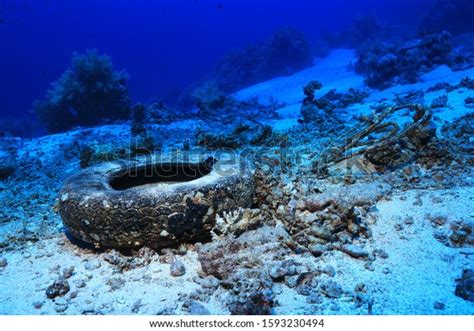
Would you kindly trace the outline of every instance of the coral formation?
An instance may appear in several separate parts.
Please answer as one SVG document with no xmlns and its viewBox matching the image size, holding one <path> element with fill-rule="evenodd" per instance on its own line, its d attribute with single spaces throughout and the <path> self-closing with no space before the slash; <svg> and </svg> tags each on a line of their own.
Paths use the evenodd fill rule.
<svg viewBox="0 0 474 331">
<path fill-rule="evenodd" d="M 349 105 L 357 103 L 363 103 L 363 100 L 369 95 L 368 91 L 351 88 L 345 93 L 340 93 L 333 89 L 327 92 L 326 94 L 319 98 L 315 98 L 316 91 L 322 89 L 322 84 L 317 81 L 311 81 L 302 88 L 305 96 L 301 109 L 301 114 L 306 123 L 328 121 L 333 114 L 334 110 L 348 107 Z"/>
<path fill-rule="evenodd" d="M 358 54 L 358 60 L 355 66 L 356 71 L 364 75 L 368 86 L 375 88 L 383 89 L 396 84 L 412 83 L 416 82 L 420 74 L 440 64 L 449 64 L 452 47 L 450 42 L 451 36 L 447 31 L 441 33 L 428 35 L 420 39 L 411 41 L 399 46 L 383 42 L 377 42 L 360 47 Z"/>
<path fill-rule="evenodd" d="M 83 54 L 75 53 L 72 58 L 71 67 L 65 71 L 61 77 L 48 89 L 44 100 L 35 102 L 34 107 L 35 111 L 50 132 L 58 132 L 67 130 L 77 126 L 93 126 L 109 120 L 128 119 L 130 112 L 130 100 L 126 84 L 128 76 L 124 71 L 114 71 L 110 58 L 105 55 L 101 55 L 95 50 L 89 50 Z"/>
</svg>

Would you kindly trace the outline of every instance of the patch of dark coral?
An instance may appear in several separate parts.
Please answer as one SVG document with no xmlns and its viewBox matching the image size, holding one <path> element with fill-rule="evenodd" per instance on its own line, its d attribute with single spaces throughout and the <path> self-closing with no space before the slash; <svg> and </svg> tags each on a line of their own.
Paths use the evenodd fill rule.
<svg viewBox="0 0 474 331">
<path fill-rule="evenodd" d="M 128 119 L 131 108 L 127 85 L 128 75 L 122 71 L 115 71 L 109 56 L 101 55 L 94 50 L 90 50 L 83 54 L 74 53 L 71 65 L 47 92 L 44 100 L 34 102 L 34 110 L 50 132 L 62 132 L 78 126 L 94 126 L 108 121 Z"/>
<path fill-rule="evenodd" d="M 474 302 L 474 270 L 470 269 L 467 269 L 463 271 L 461 278 L 457 279 L 456 280 L 456 284 L 455 295 L 465 300 L 469 301 Z"/>
<path fill-rule="evenodd" d="M 319 98 L 315 97 L 316 92 L 322 88 L 322 84 L 318 81 L 311 81 L 302 88 L 305 96 L 301 109 L 301 113 L 303 117 L 304 123 L 327 122 L 334 118 L 333 110 L 347 108 L 349 105 L 357 103 L 363 103 L 363 100 L 370 94 L 366 91 L 351 88 L 345 93 L 339 93 L 334 88 Z"/>
<path fill-rule="evenodd" d="M 447 32 L 443 32 L 424 36 L 422 39 L 413 40 L 402 45 L 397 45 L 381 42 L 376 42 L 370 45 L 364 45 L 358 52 L 359 57 L 355 67 L 356 71 L 364 75 L 366 84 L 371 87 L 375 88 L 382 89 L 398 84 L 404 84 L 416 82 L 421 74 L 428 71 L 438 65 L 445 64 L 454 66 L 460 60 L 456 60 L 453 56 L 451 41 L 451 35 Z"/>
</svg>

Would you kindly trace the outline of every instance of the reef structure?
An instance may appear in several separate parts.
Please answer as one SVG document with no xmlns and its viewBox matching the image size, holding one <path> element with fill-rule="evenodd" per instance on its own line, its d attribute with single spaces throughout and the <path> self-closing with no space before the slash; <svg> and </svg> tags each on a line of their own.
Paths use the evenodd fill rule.
<svg viewBox="0 0 474 331">
<path fill-rule="evenodd" d="M 68 179 L 61 190 L 57 207 L 65 225 L 73 237 L 100 247 L 129 248 L 146 246 L 156 249 L 175 246 L 181 243 L 203 241 L 209 238 L 218 214 L 249 206 L 252 202 L 254 191 L 254 165 L 247 159 L 223 160 L 217 157 L 190 156 L 171 160 L 159 158 L 136 161 L 121 161 L 103 163 L 86 169 Z"/>
</svg>

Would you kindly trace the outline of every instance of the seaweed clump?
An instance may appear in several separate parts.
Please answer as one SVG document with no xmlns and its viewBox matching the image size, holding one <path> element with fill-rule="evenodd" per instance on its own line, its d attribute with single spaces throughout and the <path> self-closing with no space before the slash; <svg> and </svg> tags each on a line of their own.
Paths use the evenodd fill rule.
<svg viewBox="0 0 474 331">
<path fill-rule="evenodd" d="M 110 58 L 106 55 L 101 55 L 95 50 L 89 50 L 82 54 L 75 53 L 72 58 L 71 67 L 65 71 L 61 77 L 48 89 L 44 100 L 34 102 L 34 108 L 36 113 L 47 128 L 49 132 L 62 132 L 77 126 L 92 126 L 97 125 L 107 120 L 114 120 L 127 119 L 130 114 L 130 100 L 126 83 L 128 79 L 127 73 L 123 71 L 115 71 Z"/>
<path fill-rule="evenodd" d="M 406 43 L 399 47 L 393 44 L 381 42 L 377 42 L 370 45 L 365 45 L 359 49 L 358 54 L 359 58 L 355 65 L 356 71 L 364 75 L 366 84 L 373 88 L 383 89 L 398 84 L 402 84 L 413 83 L 417 81 L 420 74 L 431 69 L 436 65 L 449 64 L 452 60 L 451 54 L 452 48 L 450 40 L 452 35 L 445 31 L 440 33 L 428 35 L 423 38 Z"/>
</svg>

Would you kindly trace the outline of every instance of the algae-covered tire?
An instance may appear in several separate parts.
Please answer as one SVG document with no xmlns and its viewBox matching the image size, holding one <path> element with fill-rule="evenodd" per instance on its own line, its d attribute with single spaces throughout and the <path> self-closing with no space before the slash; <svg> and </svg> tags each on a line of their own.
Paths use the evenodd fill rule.
<svg viewBox="0 0 474 331">
<path fill-rule="evenodd" d="M 58 209 L 66 227 L 74 237 L 100 247 L 129 248 L 143 246 L 158 248 L 174 246 L 180 243 L 201 241 L 208 238 L 215 224 L 216 216 L 222 212 L 250 206 L 254 191 L 254 168 L 248 160 L 225 162 L 215 158 L 199 159 L 201 160 L 172 161 L 158 160 L 119 162 L 110 162 L 91 167 L 80 172 L 67 179 L 59 195 Z"/>
</svg>

